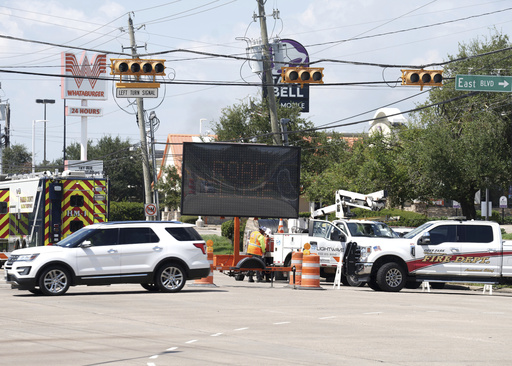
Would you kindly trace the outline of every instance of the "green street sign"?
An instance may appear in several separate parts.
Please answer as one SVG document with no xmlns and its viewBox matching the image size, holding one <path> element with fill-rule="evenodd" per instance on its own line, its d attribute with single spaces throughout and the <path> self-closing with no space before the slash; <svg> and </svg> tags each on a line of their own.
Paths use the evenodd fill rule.
<svg viewBox="0 0 512 366">
<path fill-rule="evenodd" d="M 512 92 L 512 76 L 501 76 L 479 75 L 456 75 L 455 84 L 455 90 L 474 91 L 499 92 Z"/>
</svg>

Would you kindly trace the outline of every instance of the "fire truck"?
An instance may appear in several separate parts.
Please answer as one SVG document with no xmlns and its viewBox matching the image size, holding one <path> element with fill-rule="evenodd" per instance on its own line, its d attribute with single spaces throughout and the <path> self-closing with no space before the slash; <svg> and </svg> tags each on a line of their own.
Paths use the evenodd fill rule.
<svg viewBox="0 0 512 366">
<path fill-rule="evenodd" d="M 0 177 L 0 266 L 8 258 L 9 252 L 16 249 L 35 246 L 52 245 L 74 232 L 87 225 L 108 221 L 109 207 L 109 180 L 101 175 L 87 173 L 83 171 L 65 171 L 52 174 L 48 172 L 22 175 L 4 176 Z"/>
</svg>

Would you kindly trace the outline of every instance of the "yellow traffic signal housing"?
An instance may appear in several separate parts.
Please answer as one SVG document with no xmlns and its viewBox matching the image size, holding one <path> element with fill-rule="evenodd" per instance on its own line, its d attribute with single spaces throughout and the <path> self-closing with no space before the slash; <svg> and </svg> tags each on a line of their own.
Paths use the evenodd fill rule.
<svg viewBox="0 0 512 366">
<path fill-rule="evenodd" d="M 406 70 L 402 69 L 402 85 L 419 86 L 421 91 L 424 86 L 442 86 L 443 76 L 442 77 L 443 70 Z"/>
<path fill-rule="evenodd" d="M 304 84 L 323 84 L 323 72 L 324 68 L 304 67 L 281 67 L 281 79 L 283 83 L 291 83 L 300 84 L 302 88 Z"/>
<path fill-rule="evenodd" d="M 121 83 L 117 83 L 117 87 L 121 84 L 127 84 L 130 86 L 135 87 L 134 83 L 122 83 L 122 76 L 135 76 L 137 82 L 139 81 L 141 76 L 153 76 L 153 84 L 157 84 L 158 86 L 152 85 L 152 87 L 159 87 L 159 83 L 155 83 L 156 76 L 165 76 L 165 60 L 145 59 L 139 59 L 111 59 L 111 75 L 119 75 Z M 141 83 L 146 87 L 150 87 L 147 83 Z"/>
</svg>

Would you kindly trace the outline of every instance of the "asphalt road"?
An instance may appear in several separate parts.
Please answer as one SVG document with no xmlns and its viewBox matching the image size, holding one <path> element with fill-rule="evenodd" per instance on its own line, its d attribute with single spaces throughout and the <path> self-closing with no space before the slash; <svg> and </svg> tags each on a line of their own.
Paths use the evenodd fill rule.
<svg viewBox="0 0 512 366">
<path fill-rule="evenodd" d="M 367 287 L 333 289 L 332 285 L 322 284 L 323 290 L 295 290 L 282 283 L 275 284 L 239 282 L 215 271 L 214 280 L 216 287 L 186 286 L 182 292 L 175 294 L 149 293 L 137 285 L 114 285 L 107 287 L 75 287 L 62 297 L 45 297 L 11 289 L 5 284 L 0 284 L 0 302 L 2 306 L 1 348 L 0 365 L 296 365 L 458 365 L 509 365 L 512 342 L 512 292 L 495 289 L 492 295 L 460 286 L 428 292 L 405 290 L 399 293 L 374 292 Z"/>
</svg>

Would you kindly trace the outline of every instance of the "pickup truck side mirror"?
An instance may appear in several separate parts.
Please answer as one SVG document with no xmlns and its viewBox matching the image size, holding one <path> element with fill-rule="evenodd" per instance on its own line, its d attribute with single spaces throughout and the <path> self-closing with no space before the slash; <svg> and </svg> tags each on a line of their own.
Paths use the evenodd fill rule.
<svg viewBox="0 0 512 366">
<path fill-rule="evenodd" d="M 420 238 L 418 240 L 418 244 L 421 245 L 426 245 L 430 244 L 430 233 L 428 232 L 424 232 Z"/>
<path fill-rule="evenodd" d="M 330 235 L 330 240 L 334 241 L 338 241 L 345 242 L 346 240 L 346 236 L 341 232 L 337 230 L 334 230 Z"/>
</svg>

